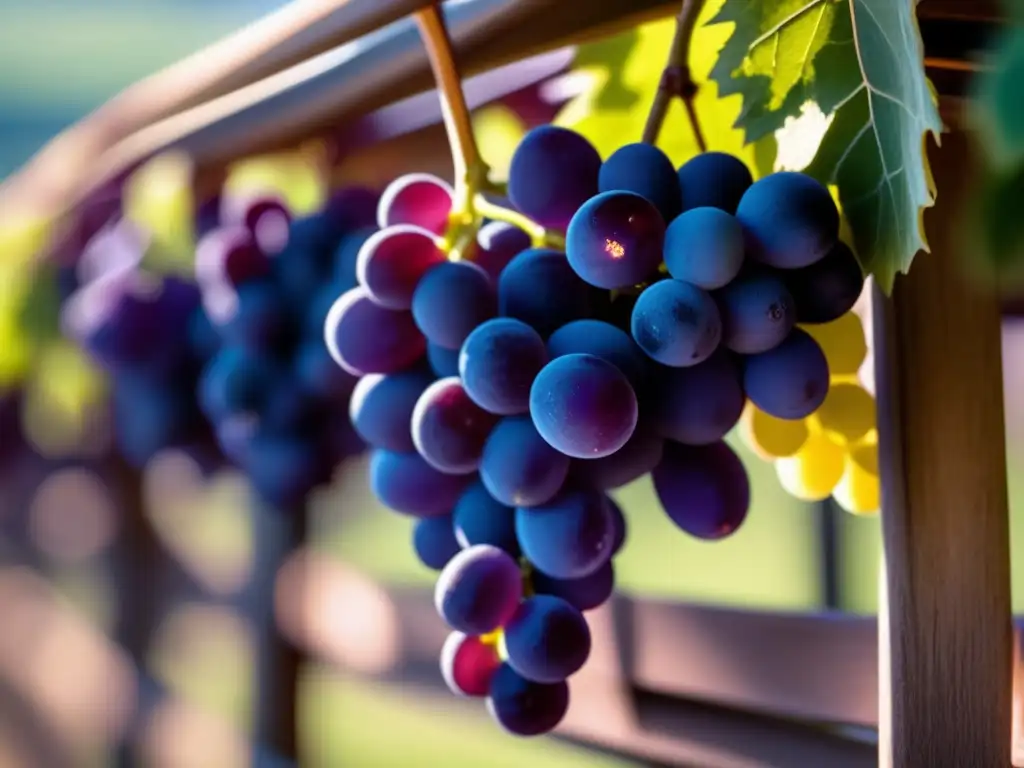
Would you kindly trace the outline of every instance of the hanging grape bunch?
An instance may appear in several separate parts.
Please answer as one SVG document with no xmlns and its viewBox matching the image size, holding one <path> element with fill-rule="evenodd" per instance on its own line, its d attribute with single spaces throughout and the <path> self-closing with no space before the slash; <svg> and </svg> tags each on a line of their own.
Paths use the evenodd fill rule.
<svg viewBox="0 0 1024 768">
<path fill-rule="evenodd" d="M 613 557 L 625 543 L 626 521 L 608 492 L 650 473 L 661 507 L 676 526 L 700 540 L 721 540 L 742 525 L 751 501 L 746 469 L 724 439 L 747 410 L 781 423 L 805 425 L 830 396 L 829 349 L 823 349 L 816 331 L 848 314 L 864 288 L 862 272 L 850 249 L 839 240 L 840 215 L 828 190 L 806 174 L 779 171 L 755 182 L 744 162 L 725 153 L 704 152 L 677 169 L 653 141 L 622 146 L 604 160 L 585 138 L 569 129 L 542 125 L 525 135 L 512 157 L 506 189 L 491 186 L 476 151 L 459 91 L 449 87 L 447 125 L 452 140 L 456 187 L 420 173 L 399 178 L 384 192 L 377 213 L 378 231 L 361 246 L 356 261 L 358 284 L 337 298 L 324 324 L 325 343 L 341 369 L 359 378 L 349 407 L 353 425 L 372 450 L 369 473 L 370 488 L 385 506 L 415 519 L 412 545 L 423 564 L 440 571 L 435 596 L 437 611 L 453 631 L 441 656 L 442 673 L 453 692 L 486 698 L 490 713 L 507 731 L 525 736 L 556 728 L 569 707 L 568 679 L 585 665 L 592 643 L 584 613 L 605 603 L 614 589 Z M 437 74 L 445 68 L 443 26 L 426 11 L 419 20 Z M 795 441 L 791 453 L 760 451 L 767 458 L 814 455 Z"/>
<path fill-rule="evenodd" d="M 246 474 L 254 489 L 269 503 L 286 509 L 300 505 L 312 489 L 328 480 L 335 464 L 363 448 L 345 415 L 355 379 L 333 363 L 321 340 L 327 311 L 337 294 L 355 284 L 355 254 L 370 235 L 378 196 L 366 189 L 353 188 L 340 191 L 317 213 L 294 220 L 282 201 L 269 196 L 225 201 L 219 223 L 197 244 L 195 269 L 205 315 L 216 339 L 216 348 L 198 382 L 198 403 L 213 426 L 220 449 Z"/>
</svg>

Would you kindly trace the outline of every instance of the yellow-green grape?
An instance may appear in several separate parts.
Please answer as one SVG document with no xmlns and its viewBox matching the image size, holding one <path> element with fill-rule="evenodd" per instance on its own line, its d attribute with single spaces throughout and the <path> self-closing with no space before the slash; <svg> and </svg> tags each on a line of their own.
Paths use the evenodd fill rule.
<svg viewBox="0 0 1024 768">
<path fill-rule="evenodd" d="M 810 432 L 805 420 L 786 420 L 777 418 L 762 411 L 748 401 L 741 422 L 741 436 L 745 444 L 759 457 L 768 461 L 796 454 L 808 440 Z"/>
<path fill-rule="evenodd" d="M 833 493 L 836 502 L 844 509 L 854 514 L 863 515 L 876 513 L 880 507 L 880 483 L 878 475 L 878 463 L 877 444 L 871 443 L 859 446 L 850 451 L 846 458 L 843 474 Z"/>
<path fill-rule="evenodd" d="M 850 383 L 832 383 L 825 400 L 815 414 L 823 430 L 835 439 L 847 444 L 854 443 L 864 437 L 875 425 L 875 401 L 871 396 L 860 384 Z"/>
<path fill-rule="evenodd" d="M 775 463 L 776 472 L 781 484 L 786 491 L 796 498 L 807 501 L 819 501 L 828 498 L 839 481 L 844 471 L 846 452 L 843 446 L 823 432 L 812 432 L 809 438 L 799 452 L 792 456 L 778 459 Z"/>
<path fill-rule="evenodd" d="M 830 323 L 799 326 L 818 342 L 825 354 L 831 376 L 855 376 L 867 355 L 867 346 L 865 334 L 859 316 L 851 312 Z"/>
</svg>

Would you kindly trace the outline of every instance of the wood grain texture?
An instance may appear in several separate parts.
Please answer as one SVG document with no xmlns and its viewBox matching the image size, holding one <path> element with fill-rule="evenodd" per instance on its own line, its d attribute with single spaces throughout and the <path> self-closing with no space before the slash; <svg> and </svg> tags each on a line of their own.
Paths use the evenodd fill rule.
<svg viewBox="0 0 1024 768">
<path fill-rule="evenodd" d="M 1012 657 L 1008 511 L 998 300 L 961 275 L 959 250 L 968 246 L 962 213 L 968 200 L 972 154 L 965 134 L 945 134 L 942 149 L 930 153 L 939 194 L 937 206 L 926 213 L 925 222 L 933 252 L 918 257 L 909 276 L 898 277 L 891 301 L 876 295 L 874 325 L 883 510 L 882 520 L 887 568 L 890 716 L 880 724 L 883 742 L 892 744 L 880 757 L 880 765 L 895 768 L 1008 766 L 1010 761 Z"/>
</svg>

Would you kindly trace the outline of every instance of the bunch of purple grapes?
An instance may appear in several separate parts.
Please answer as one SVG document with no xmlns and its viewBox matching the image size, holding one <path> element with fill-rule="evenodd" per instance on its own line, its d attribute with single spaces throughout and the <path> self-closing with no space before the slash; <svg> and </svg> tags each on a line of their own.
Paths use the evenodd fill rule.
<svg viewBox="0 0 1024 768">
<path fill-rule="evenodd" d="M 449 260 L 445 240 L 453 195 L 442 181 L 419 175 L 399 179 L 385 192 L 377 217 L 381 230 L 363 244 L 357 259 L 358 285 L 339 297 L 324 326 L 327 345 L 339 367 L 360 378 L 351 401 L 352 424 L 373 449 L 369 483 L 382 504 L 416 519 L 412 541 L 421 562 L 441 572 L 436 591 L 437 610 L 453 631 L 442 655 L 442 671 L 452 690 L 486 698 L 493 717 L 513 734 L 532 735 L 553 730 L 569 707 L 568 679 L 587 662 L 591 640 L 584 612 L 604 604 L 614 589 L 613 557 L 625 539 L 625 519 L 607 493 L 650 473 L 661 505 L 676 526 L 698 538 L 716 540 L 734 532 L 746 517 L 750 499 L 749 481 L 740 459 L 723 439 L 740 418 L 747 399 L 778 418 L 801 419 L 822 404 L 830 376 L 822 350 L 796 323 L 832 320 L 850 309 L 864 282 L 852 253 L 838 241 L 839 214 L 827 190 L 803 174 L 778 173 L 754 183 L 745 165 L 730 156 L 708 152 L 675 169 L 661 150 L 643 143 L 625 146 L 603 162 L 594 148 L 577 133 L 544 125 L 527 134 L 510 165 L 508 197 L 515 209 L 546 229 L 566 232 L 566 251 L 535 246 L 525 232 L 506 223 L 485 223 L 469 259 Z"/>
<path fill-rule="evenodd" d="M 74 267 L 63 269 L 60 285 L 63 296 L 62 323 L 65 333 L 82 346 L 94 361 L 110 375 L 113 435 L 116 448 L 128 462 L 141 468 L 159 452 L 176 447 L 189 453 L 208 471 L 223 464 L 208 422 L 197 406 L 195 390 L 201 368 L 212 353 L 216 340 L 209 332 L 197 287 L 192 282 L 151 272 L 142 264 L 150 240 L 145 232 L 124 219 L 114 219 L 88 242 Z"/>
<path fill-rule="evenodd" d="M 327 313 L 337 294 L 355 285 L 355 254 L 372 233 L 378 195 L 360 187 L 337 192 L 320 212 L 295 220 L 281 200 L 265 196 L 222 202 L 219 221 L 197 244 L 195 273 L 205 315 L 216 339 L 216 349 L 202 371 L 197 388 L 199 406 L 213 425 L 219 448 L 244 472 L 259 495 L 273 505 L 287 509 L 301 504 L 311 490 L 328 480 L 338 462 L 364 448 L 346 416 L 355 378 L 334 364 L 321 339 Z"/>
</svg>

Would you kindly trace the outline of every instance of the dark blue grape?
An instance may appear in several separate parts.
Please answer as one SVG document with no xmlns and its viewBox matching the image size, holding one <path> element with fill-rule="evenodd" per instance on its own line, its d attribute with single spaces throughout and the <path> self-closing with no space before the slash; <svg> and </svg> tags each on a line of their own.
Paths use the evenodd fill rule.
<svg viewBox="0 0 1024 768">
<path fill-rule="evenodd" d="M 413 545 L 417 556 L 421 563 L 431 569 L 440 571 L 459 552 L 461 548 L 454 534 L 452 518 L 448 516 L 442 516 L 417 520 L 414 526 L 413 535 Z"/>
<path fill-rule="evenodd" d="M 540 571 L 555 578 L 581 578 L 594 572 L 611 558 L 615 531 L 611 512 L 602 493 L 589 489 L 565 489 L 548 503 L 532 507 L 521 507 L 516 509 L 516 533 L 524 556 Z"/>
<path fill-rule="evenodd" d="M 576 210 L 587 200 L 597 193 L 601 159 L 595 148 L 581 135 L 565 128 L 545 125 L 530 130 L 523 138 L 514 153 L 509 167 L 508 182 L 508 196 L 515 207 L 543 226 L 555 229 L 565 229 Z"/>
<path fill-rule="evenodd" d="M 493 675 L 486 706 L 491 716 L 504 730 L 515 735 L 528 737 L 545 734 L 555 729 L 565 716 L 569 706 L 569 688 L 565 681 L 551 684 L 530 682 L 523 678 L 505 662 Z"/>
<path fill-rule="evenodd" d="M 685 446 L 674 443 L 667 444 L 663 460 L 652 474 L 655 491 L 666 513 L 676 526 L 695 537 L 708 540 L 721 539 L 735 532 L 745 519 L 749 508 L 750 498 L 749 479 L 740 459 L 726 443 L 718 442 L 704 446 Z"/>
<path fill-rule="evenodd" d="M 438 471 L 425 462 L 418 453 L 401 453 L 378 449 L 371 453 L 369 472 L 370 489 L 383 505 L 397 512 L 418 517 L 431 517 L 450 513 L 471 478 L 467 476 L 448 475 Z"/>
<path fill-rule="evenodd" d="M 312 423 L 316 417 L 319 404 L 311 398 L 298 380 L 291 376 L 281 375 L 265 395 L 265 400 L 260 413 L 262 425 L 276 433 L 301 431 Z"/>
<path fill-rule="evenodd" d="M 664 222 L 669 222 L 681 212 L 682 198 L 676 170 L 664 152 L 654 145 L 645 143 L 633 143 L 621 147 L 606 159 L 601 167 L 599 177 L 599 188 L 601 192 L 624 190 L 641 195 L 657 208 Z"/>
<path fill-rule="evenodd" d="M 770 350 L 782 342 L 794 326 L 796 313 L 795 303 L 781 276 L 767 271 L 754 269 L 748 271 L 720 291 L 715 296 L 722 322 L 722 344 L 729 349 L 740 354 L 756 354 Z"/>
<path fill-rule="evenodd" d="M 805 267 L 823 258 L 834 246 L 838 239 L 839 215 L 835 204 L 826 187 L 808 175 L 797 172 L 777 172 L 758 180 L 744 194 L 735 214 L 742 224 L 746 235 L 749 257 L 774 267 L 786 269 Z"/>
<path fill-rule="evenodd" d="M 452 629 L 475 635 L 487 634 L 503 626 L 516 610 L 522 597 L 522 577 L 518 563 L 507 553 L 491 545 L 475 545 L 460 552 L 448 562 L 438 579 L 435 590 L 435 605 L 439 614 Z"/>
<path fill-rule="evenodd" d="M 405 369 L 422 356 L 426 347 L 425 339 L 416 327 L 411 313 L 386 309 L 374 303 L 361 288 L 355 288 L 342 295 L 332 307 L 325 322 L 325 341 L 333 359 L 347 371 L 355 376 L 370 373 L 392 373 Z"/>
<path fill-rule="evenodd" d="M 519 557 L 520 551 L 515 532 L 515 517 L 514 510 L 493 498 L 481 481 L 477 481 L 468 487 L 456 504 L 452 513 L 455 537 L 463 548 L 478 544 L 489 544 L 509 553 L 512 557 Z"/>
<path fill-rule="evenodd" d="M 450 349 L 460 349 L 467 336 L 480 324 L 494 317 L 497 312 L 497 296 L 495 287 L 485 271 L 471 262 L 445 262 L 429 270 L 420 281 L 413 295 L 412 304 L 412 313 L 417 325 L 429 342 Z"/>
<path fill-rule="evenodd" d="M 744 236 L 742 227 L 735 217 L 717 208 L 703 207 L 691 209 L 671 221 L 666 231 L 664 250 L 664 261 L 670 276 L 708 290 L 717 289 L 727 285 L 737 276 L 744 261 Z"/>
<path fill-rule="evenodd" d="M 535 571 L 530 582 L 536 595 L 551 595 L 562 599 L 580 611 L 588 611 L 599 607 L 608 601 L 614 592 L 615 581 L 613 563 L 610 561 L 591 574 L 578 579 L 555 579 Z"/>
<path fill-rule="evenodd" d="M 697 445 L 712 443 L 722 439 L 735 425 L 741 417 L 746 398 L 743 390 L 741 368 L 727 351 L 721 349 L 697 367 L 664 369 L 658 377 L 658 394 L 655 400 L 653 423 L 662 436 L 676 442 Z"/>
<path fill-rule="evenodd" d="M 543 340 L 534 329 L 522 322 L 509 318 L 497 318 L 484 323 L 470 333 L 462 347 L 459 359 L 459 370 L 467 395 L 481 407 L 490 412 L 501 415 L 513 415 L 527 412 L 529 408 L 529 392 L 534 379 L 549 358 Z"/>
<path fill-rule="evenodd" d="M 304 342 L 295 353 L 292 374 L 305 393 L 329 401 L 339 403 L 347 399 L 357 384 L 358 378 L 349 373 L 335 363 L 326 347 L 321 340 Z"/>
<path fill-rule="evenodd" d="M 814 264 L 798 269 L 782 271 L 779 275 L 785 282 L 794 300 L 796 311 L 796 321 L 800 323 L 826 323 L 837 319 L 851 310 L 862 293 L 865 279 L 859 263 L 849 246 L 839 240 L 824 258 Z"/>
<path fill-rule="evenodd" d="M 824 401 L 829 389 L 829 371 L 826 357 L 817 342 L 805 332 L 795 327 L 783 343 L 767 352 L 747 357 L 744 362 L 743 379 L 744 390 L 752 402 L 763 411 L 780 419 L 802 419 L 817 410 Z"/>
<path fill-rule="evenodd" d="M 567 476 L 570 464 L 569 457 L 553 448 L 541 437 L 529 416 L 506 417 L 494 428 L 485 445 L 479 469 L 482 482 L 495 499 L 510 506 L 532 506 L 550 501 L 561 488 Z"/>
<path fill-rule="evenodd" d="M 663 439 L 650 425 L 638 425 L 630 438 L 618 451 L 605 457 L 596 459 L 580 459 L 573 462 L 571 475 L 574 480 L 602 490 L 609 490 L 626 485 L 649 473 L 660 461 L 663 448 Z"/>
<path fill-rule="evenodd" d="M 498 282 L 499 315 L 517 319 L 531 326 L 544 338 L 568 322 L 590 316 L 593 308 L 593 300 L 590 286 L 583 282 L 573 270 L 564 254 L 553 250 L 536 248 L 524 251 L 515 257 L 503 270 Z"/>
<path fill-rule="evenodd" d="M 331 308 L 340 296 L 352 289 L 352 285 L 345 285 L 335 279 L 320 286 L 312 296 L 304 300 L 300 308 L 303 312 L 302 323 L 302 334 L 307 338 L 316 340 L 322 345 L 325 324 Z"/>
<path fill-rule="evenodd" d="M 429 366 L 435 375 L 439 378 L 444 378 L 459 375 L 459 350 L 452 350 L 427 342 L 426 355 Z"/>
<path fill-rule="evenodd" d="M 246 474 L 255 491 L 270 504 L 286 508 L 299 506 L 311 490 L 318 484 L 326 480 L 328 474 L 323 457 L 319 455 L 315 445 L 299 437 L 262 435 L 257 435 L 246 448 Z M 293 513 L 303 513 L 302 509 L 294 509 Z"/>
<path fill-rule="evenodd" d="M 219 334 L 207 314 L 202 308 L 197 308 L 191 315 L 188 322 L 187 335 L 187 341 L 192 353 L 192 359 L 204 361 L 212 357 L 217 352 L 221 343 Z"/>
<path fill-rule="evenodd" d="M 530 396 L 530 414 L 539 433 L 550 445 L 568 456 L 579 458 L 598 458 L 612 454 L 623 446 L 632 434 L 638 419 L 638 405 L 636 395 L 628 380 L 617 367 L 593 355 L 573 354 L 557 358 L 543 368 L 534 381 Z"/>
<path fill-rule="evenodd" d="M 136 467 L 142 467 L 161 451 L 175 446 L 188 434 L 198 415 L 186 393 L 169 388 L 161 381 L 142 377 L 125 375 L 115 379 L 112 399 L 114 430 L 114 436 L 121 454 Z"/>
<path fill-rule="evenodd" d="M 411 425 L 412 417 L 417 401 L 434 379 L 428 372 L 418 368 L 409 371 L 388 375 L 368 375 L 360 379 L 356 385 L 349 404 L 349 414 L 355 429 L 366 442 L 376 447 L 401 452 L 414 451 Z"/>
<path fill-rule="evenodd" d="M 413 410 L 411 423 L 414 446 L 426 461 L 440 471 L 452 474 L 463 474 L 475 471 L 479 465 L 487 438 L 497 421 L 497 417 L 483 410 L 467 396 L 458 376 L 435 381 L 422 393 Z"/>
<path fill-rule="evenodd" d="M 376 191 L 365 187 L 355 186 L 347 186 L 332 193 L 324 205 L 322 217 L 333 226 L 335 241 L 340 233 L 349 232 L 357 229 L 374 226 L 380 197 Z"/>
<path fill-rule="evenodd" d="M 273 283 L 261 281 L 244 284 L 237 289 L 234 305 L 226 316 L 215 318 L 222 338 L 229 343 L 252 347 L 257 350 L 274 346 L 280 342 L 287 328 L 288 318 L 288 310 L 284 298 Z"/>
<path fill-rule="evenodd" d="M 605 289 L 622 289 L 642 283 L 655 274 L 662 260 L 665 232 L 665 222 L 652 203 L 645 198 L 632 192 L 613 191 L 602 193 L 588 200 L 573 216 L 566 233 L 566 256 L 573 270 L 588 284 Z"/>
<path fill-rule="evenodd" d="M 708 358 L 719 345 L 721 337 L 721 321 L 718 309 L 710 295 L 701 289 L 688 283 L 672 279 L 655 283 L 643 291 L 634 306 L 631 321 L 631 332 L 639 347 L 652 359 L 667 366 L 680 367 L 695 365 Z"/>
<path fill-rule="evenodd" d="M 204 413 L 213 421 L 218 421 L 225 417 L 241 413 L 258 412 L 266 401 L 268 392 L 280 376 L 280 372 L 271 360 L 240 347 L 231 346 L 223 349 L 208 363 L 201 376 L 198 387 L 198 401 Z"/>
<path fill-rule="evenodd" d="M 715 207 L 731 214 L 735 213 L 743 195 L 753 182 L 752 176 L 746 165 L 736 157 L 720 152 L 705 152 L 688 160 L 677 172 L 682 196 L 682 211 L 700 207 Z"/>
<path fill-rule="evenodd" d="M 519 253 L 531 247 L 532 243 L 530 236 L 523 230 L 505 222 L 493 221 L 480 228 L 477 237 L 478 248 L 475 257 L 474 262 L 488 273 L 492 280 L 497 281 L 502 270 Z"/>
<path fill-rule="evenodd" d="M 302 310 L 306 304 L 330 278 L 330 267 L 325 265 L 325 257 L 322 252 L 294 244 L 290 244 L 271 261 L 271 273 L 273 281 L 290 306 Z"/>
<path fill-rule="evenodd" d="M 360 284 L 376 304 L 390 309 L 404 310 L 411 308 L 414 291 L 421 279 L 427 271 L 445 261 L 445 256 L 435 235 L 419 227 L 408 225 L 397 225 L 380 230 L 365 241 L 357 256 L 357 276 Z"/>
<path fill-rule="evenodd" d="M 553 333 L 548 340 L 547 347 L 550 358 L 554 359 L 571 354 L 588 354 L 602 359 L 616 366 L 626 377 L 635 390 L 643 389 L 649 370 L 649 364 L 645 355 L 628 333 L 606 322 L 586 319 L 571 322 L 563 326 Z"/>
<path fill-rule="evenodd" d="M 364 243 L 377 231 L 375 227 L 366 227 L 347 234 L 342 238 L 334 252 L 334 267 L 333 278 L 342 288 L 340 292 L 354 287 L 358 284 L 357 277 L 357 262 L 359 253 Z"/>
<path fill-rule="evenodd" d="M 541 683 L 555 683 L 566 680 L 582 668 L 590 654 L 591 638 L 589 627 L 581 611 L 560 597 L 539 594 L 523 601 L 504 627 L 504 640 L 508 664 L 525 679 Z"/>
</svg>

